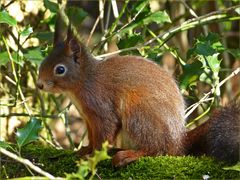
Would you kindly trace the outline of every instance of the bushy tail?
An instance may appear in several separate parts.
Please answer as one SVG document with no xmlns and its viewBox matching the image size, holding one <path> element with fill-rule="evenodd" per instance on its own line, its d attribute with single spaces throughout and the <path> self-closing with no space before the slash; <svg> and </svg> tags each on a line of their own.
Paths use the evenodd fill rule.
<svg viewBox="0 0 240 180">
<path fill-rule="evenodd" d="M 240 102 L 234 102 L 225 107 L 223 107 L 215 111 L 207 122 L 190 131 L 187 133 L 188 139 L 188 150 L 189 154 L 200 155 L 204 154 L 208 156 L 212 156 L 220 160 L 225 161 L 229 163 L 235 163 L 239 161 L 240 155 Z"/>
</svg>

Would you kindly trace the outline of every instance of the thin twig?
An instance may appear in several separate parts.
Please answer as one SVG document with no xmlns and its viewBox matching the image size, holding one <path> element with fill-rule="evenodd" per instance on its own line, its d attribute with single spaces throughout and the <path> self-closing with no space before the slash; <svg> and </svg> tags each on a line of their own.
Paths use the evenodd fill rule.
<svg viewBox="0 0 240 180">
<path fill-rule="evenodd" d="M 192 105 L 185 109 L 185 112 L 189 111 L 189 110 L 195 106 L 197 103 L 198 105 L 198 102 L 193 104 Z M 208 98 L 202 101 L 202 102 L 206 102 L 211 101 L 215 98 L 212 97 L 210 98 Z"/>
<path fill-rule="evenodd" d="M 23 117 L 29 117 L 29 114 L 25 113 L 11 113 L 9 114 L 0 114 L 0 117 L 3 117 L 8 118 L 13 116 L 17 116 L 20 117 L 18 116 Z M 48 115 L 36 114 L 32 114 L 33 117 L 44 118 L 50 118 L 55 119 L 59 118 L 59 115 Z"/>
<path fill-rule="evenodd" d="M 138 16 L 142 11 L 148 3 L 147 0 L 146 2 L 142 7 L 131 20 L 132 21 L 130 21 L 126 24 L 123 26 L 118 30 L 117 31 L 116 33 L 118 33 L 123 29 L 134 21 L 135 21 Z"/>
<path fill-rule="evenodd" d="M 53 143 L 41 135 L 40 134 L 40 138 L 41 138 L 47 143 L 53 147 L 57 149 L 63 149 L 63 148 L 58 142 L 57 144 Z M 57 141 L 56 140 L 56 142 L 57 142 Z"/>
<path fill-rule="evenodd" d="M 3 5 L 3 9 L 5 9 L 13 3 L 16 1 L 14 0 L 11 1 L 7 4 L 4 6 Z"/>
<path fill-rule="evenodd" d="M 196 14 L 196 12 L 184 1 L 186 0 L 181 0 L 182 3 L 193 17 L 198 18 L 200 17 Z M 202 26 L 204 34 L 205 35 L 207 35 L 208 31 L 207 27 L 206 26 Z"/>
<path fill-rule="evenodd" d="M 189 12 L 193 17 L 198 18 L 198 16 L 195 12 L 185 1 L 186 0 L 180 0 L 183 5 L 187 8 Z"/>
<path fill-rule="evenodd" d="M 185 119 L 186 118 L 201 104 L 207 100 L 205 99 L 208 99 L 211 94 L 213 94 L 215 89 L 218 88 L 219 88 L 230 79 L 235 76 L 240 72 L 240 67 L 235 70 L 227 77 L 218 84 L 218 87 L 214 87 L 206 94 L 196 103 L 195 104 L 185 115 Z"/>
<path fill-rule="evenodd" d="M 104 31 L 106 31 L 108 29 L 110 20 L 111 10 L 111 5 L 112 4 L 108 3 L 108 7 L 106 19 L 105 27 Z"/>
<path fill-rule="evenodd" d="M 101 28 L 102 32 L 105 32 L 104 25 L 104 6 L 105 2 L 104 4 L 103 0 L 99 0 L 99 13 L 101 25 Z"/>
<path fill-rule="evenodd" d="M 116 0 L 111 0 L 112 7 L 114 16 L 116 18 L 120 17 L 119 16 L 119 14 L 117 5 Z"/>
<path fill-rule="evenodd" d="M 87 40 L 86 46 L 88 46 L 92 37 L 93 34 L 96 28 L 98 23 L 99 23 L 100 17 L 101 16 L 98 16 L 93 26 L 89 36 Z"/>
<path fill-rule="evenodd" d="M 21 82 L 19 82 L 20 80 L 18 78 L 15 67 L 12 56 L 11 55 L 9 48 L 4 37 L 2 37 L 3 41 L 7 51 L 9 59 L 10 59 L 12 69 L 14 78 L 16 83 L 17 83 L 17 89 L 20 96 L 24 103 L 24 106 L 26 110 L 30 117 L 32 113 L 29 108 L 26 102 L 25 101 L 25 97 L 22 91 L 21 87 L 19 83 Z"/>
<path fill-rule="evenodd" d="M 61 178 L 57 178 L 47 172 L 46 172 L 37 166 L 35 166 L 32 162 L 27 159 L 21 158 L 23 157 L 18 156 L 15 154 L 5 149 L 0 147 L 0 152 L 5 155 L 25 165 L 29 167 L 33 170 L 42 175 L 50 179 L 63 179 Z"/>
<path fill-rule="evenodd" d="M 103 54 L 95 57 L 100 59 L 106 57 L 121 53 L 122 52 L 130 51 L 132 50 L 136 50 L 145 46 L 149 45 L 159 38 L 161 39 L 163 43 L 162 42 L 161 46 L 177 33 L 179 32 L 186 31 L 186 30 L 207 24 L 218 21 L 222 22 L 227 21 L 232 21 L 239 20 L 240 18 L 240 16 L 228 16 L 229 13 L 240 7 L 240 5 L 238 5 L 224 10 L 212 12 L 206 15 L 201 16 L 198 18 L 194 18 L 186 21 L 180 25 L 171 29 L 168 31 L 153 38 L 146 42 L 142 45 L 137 46 L 124 49 L 123 49 L 109 53 Z"/>
<path fill-rule="evenodd" d="M 107 38 L 105 37 L 109 36 L 108 39 L 112 37 L 115 33 L 113 33 L 119 22 L 121 17 L 122 17 L 125 12 L 125 11 L 130 0 L 125 0 L 124 4 L 118 17 L 113 23 L 107 32 L 106 31 L 102 38 L 100 42 L 99 41 L 98 45 L 94 46 L 94 48 L 92 50 L 93 53 L 93 50 L 99 46 L 101 47 L 102 46 L 107 42 Z"/>
</svg>

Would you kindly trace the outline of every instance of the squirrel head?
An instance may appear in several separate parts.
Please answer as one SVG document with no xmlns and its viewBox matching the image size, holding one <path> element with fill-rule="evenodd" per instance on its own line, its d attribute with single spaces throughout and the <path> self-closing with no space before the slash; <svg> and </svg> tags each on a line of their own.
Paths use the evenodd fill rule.
<svg viewBox="0 0 240 180">
<path fill-rule="evenodd" d="M 50 53 L 41 64 L 39 70 L 39 77 L 37 83 L 38 88 L 42 90 L 47 91 L 54 93 L 59 93 L 71 91 L 73 89 L 75 89 L 77 84 L 79 84 L 84 77 L 86 69 L 89 65 L 93 58 L 88 54 L 86 49 L 76 36 L 74 34 L 70 24 L 66 33 L 66 28 L 61 27 L 57 21 L 55 28 L 54 41 L 53 45 L 53 49 Z"/>
</svg>

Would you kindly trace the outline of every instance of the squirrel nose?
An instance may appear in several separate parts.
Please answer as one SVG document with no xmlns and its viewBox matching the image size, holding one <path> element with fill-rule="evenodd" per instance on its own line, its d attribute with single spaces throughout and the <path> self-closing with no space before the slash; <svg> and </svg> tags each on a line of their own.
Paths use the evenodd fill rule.
<svg viewBox="0 0 240 180">
<path fill-rule="evenodd" d="M 36 85 L 37 85 L 38 88 L 42 90 L 44 86 L 42 82 L 38 80 Z"/>
</svg>

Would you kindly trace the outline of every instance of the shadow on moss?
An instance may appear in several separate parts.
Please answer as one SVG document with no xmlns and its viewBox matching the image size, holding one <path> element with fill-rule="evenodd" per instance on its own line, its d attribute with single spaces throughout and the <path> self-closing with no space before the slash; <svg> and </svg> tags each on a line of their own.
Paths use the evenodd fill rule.
<svg viewBox="0 0 240 180">
<path fill-rule="evenodd" d="M 112 167 L 110 159 L 99 163 L 97 172 L 100 177 L 104 179 L 128 179 L 130 178 L 137 179 L 203 179 L 204 174 L 208 176 L 212 179 L 240 179 L 240 174 L 236 171 L 227 171 L 222 169 L 225 165 L 224 163 L 216 161 L 207 157 L 194 157 L 188 156 L 184 157 L 163 156 L 159 157 L 145 157 L 136 162 L 131 164 L 126 167 L 118 169 Z M 76 172 L 78 168 L 76 163 L 79 159 L 78 155 L 68 150 L 58 150 L 51 148 L 33 144 L 25 146 L 22 150 L 22 156 L 28 159 L 36 165 L 55 176 L 60 177 L 65 177 L 65 173 L 69 173 Z M 0 179 L 4 179 L 8 178 L 17 177 L 31 176 L 25 166 L 5 156 L 1 155 L 2 166 L 0 174 Z"/>
</svg>

